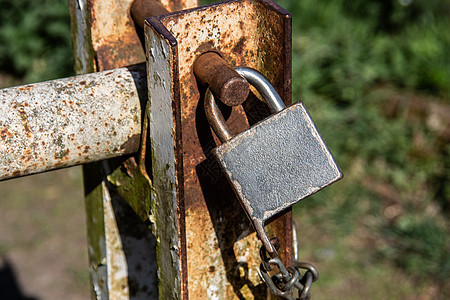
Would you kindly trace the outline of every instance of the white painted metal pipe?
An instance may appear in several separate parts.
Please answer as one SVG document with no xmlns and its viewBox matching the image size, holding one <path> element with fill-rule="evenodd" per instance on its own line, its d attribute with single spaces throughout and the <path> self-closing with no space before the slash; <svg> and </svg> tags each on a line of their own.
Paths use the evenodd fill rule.
<svg viewBox="0 0 450 300">
<path fill-rule="evenodd" d="M 147 99 L 145 64 L 136 66 L 83 75 L 0 90 L 0 180 L 49 170 L 69 166 L 91 162 L 133 153 L 138 151 L 141 131 L 141 101 L 145 103 Z"/>
</svg>

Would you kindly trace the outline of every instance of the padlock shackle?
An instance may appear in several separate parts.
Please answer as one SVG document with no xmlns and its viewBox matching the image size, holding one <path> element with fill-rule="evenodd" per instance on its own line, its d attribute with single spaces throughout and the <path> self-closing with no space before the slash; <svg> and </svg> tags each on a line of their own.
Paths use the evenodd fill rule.
<svg viewBox="0 0 450 300">
<path fill-rule="evenodd" d="M 265 76 L 258 71 L 254 69 L 246 67 L 237 67 L 233 68 L 252 85 L 256 88 L 256 89 L 261 95 L 266 103 L 269 107 L 272 114 L 276 113 L 282 110 L 286 107 L 283 101 L 273 86 Z"/>
<path fill-rule="evenodd" d="M 229 127 L 227 126 L 222 114 L 216 103 L 212 92 L 208 86 L 205 96 L 204 105 L 205 112 L 208 122 L 219 139 L 222 143 L 230 140 L 233 136 L 230 131 Z"/>
<path fill-rule="evenodd" d="M 254 86 L 261 95 L 273 114 L 281 111 L 286 107 L 283 101 L 275 89 L 265 76 L 256 70 L 246 67 L 236 67 L 235 70 L 251 84 Z M 222 114 L 215 101 L 213 94 L 208 87 L 205 95 L 204 106 L 207 120 L 222 143 L 230 140 L 233 136 L 229 128 L 226 124 Z"/>
</svg>

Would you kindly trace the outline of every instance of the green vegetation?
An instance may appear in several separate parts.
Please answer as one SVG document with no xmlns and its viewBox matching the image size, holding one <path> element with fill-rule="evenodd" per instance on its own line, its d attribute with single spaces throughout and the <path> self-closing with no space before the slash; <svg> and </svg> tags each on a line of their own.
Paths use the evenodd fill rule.
<svg viewBox="0 0 450 300">
<path fill-rule="evenodd" d="M 0 72 L 25 82 L 33 82 L 62 77 L 66 77 L 73 74 L 71 41 L 69 12 L 66 0 L 43 0 L 39 1 L 17 0 L 0 0 Z"/>
<path fill-rule="evenodd" d="M 303 260 L 311 260 L 318 265 L 322 277 L 313 293 L 323 299 L 359 299 L 365 297 L 373 299 L 424 297 L 445 299 L 449 297 L 450 256 L 449 252 L 450 156 L 449 134 L 445 128 L 449 126 L 450 74 L 450 37 L 448 33 L 450 5 L 447 1 L 323 1 L 303 0 L 278 2 L 293 15 L 293 97 L 304 101 L 345 175 L 342 181 L 305 200 L 295 208 L 295 215 L 300 231 Z"/>
</svg>

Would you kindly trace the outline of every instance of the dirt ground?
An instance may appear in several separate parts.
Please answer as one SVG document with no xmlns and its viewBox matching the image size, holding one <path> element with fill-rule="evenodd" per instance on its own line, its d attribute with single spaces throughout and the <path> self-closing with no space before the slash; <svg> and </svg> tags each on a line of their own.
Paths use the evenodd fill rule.
<svg viewBox="0 0 450 300">
<path fill-rule="evenodd" d="M 13 299 L 17 300 L 26 299 L 90 299 L 85 217 L 81 171 L 81 167 L 74 167 L 0 182 L 0 299 Z"/>
</svg>

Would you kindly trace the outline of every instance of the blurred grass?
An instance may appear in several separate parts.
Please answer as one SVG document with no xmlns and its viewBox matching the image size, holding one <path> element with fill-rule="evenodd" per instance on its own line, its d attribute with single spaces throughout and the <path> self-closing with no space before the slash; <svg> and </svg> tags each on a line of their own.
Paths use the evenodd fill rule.
<svg viewBox="0 0 450 300">
<path fill-rule="evenodd" d="M 5 280 L 13 280 L 17 282 L 22 294 L 43 299 L 89 299 L 89 281 L 86 230 L 81 173 L 80 167 L 75 167 L 0 182 L 1 199 L 0 204 L 0 273 L 1 299 L 26 299 L 11 295 L 12 286 L 5 286 Z M 7 262 L 14 268 L 15 278 L 5 278 L 4 273 Z"/>
<path fill-rule="evenodd" d="M 304 101 L 323 136 L 346 176 L 342 181 L 301 202 L 294 209 L 301 245 L 300 259 L 315 263 L 321 274 L 312 291 L 315 299 L 447 299 L 450 295 L 449 277 L 450 261 L 449 223 L 450 193 L 450 107 L 450 33 L 450 2 L 442 0 L 381 0 L 377 1 L 349 0 L 311 0 L 289 1 L 277 1 L 293 15 L 293 97 Z M 67 3 L 62 0 L 29 1 L 21 0 L 14 1 L 0 0 L 0 77 L 6 85 L 72 75 L 69 26 Z M 20 199 L 16 189 L 1 211 L 17 211 L 33 207 L 30 203 Z M 0 243 L 1 253 L 7 253 L 15 243 Z M 48 236 L 46 220 L 32 226 L 45 226 L 40 236 Z M 79 268 L 69 274 L 79 278 Z M 60 210 L 50 213 L 63 218 Z"/>
<path fill-rule="evenodd" d="M 17 0 L 0 0 L 0 72 L 12 76 L 12 83 L 23 82 L 29 83 L 62 77 L 66 77 L 73 74 L 72 54 L 68 2 L 64 0 L 43 0 L 39 1 Z"/>
<path fill-rule="evenodd" d="M 448 218 L 450 195 L 448 184 L 450 175 L 449 137 L 450 37 L 448 33 L 450 5 L 447 1 L 303 1 L 278 1 L 293 15 L 293 96 L 303 100 L 345 175 L 342 181 L 305 200 L 294 208 L 301 242 L 301 258 L 315 263 L 321 272 L 321 278 L 312 292 L 320 299 L 447 299 L 450 295 L 449 277 L 450 261 L 449 222 Z"/>
</svg>

